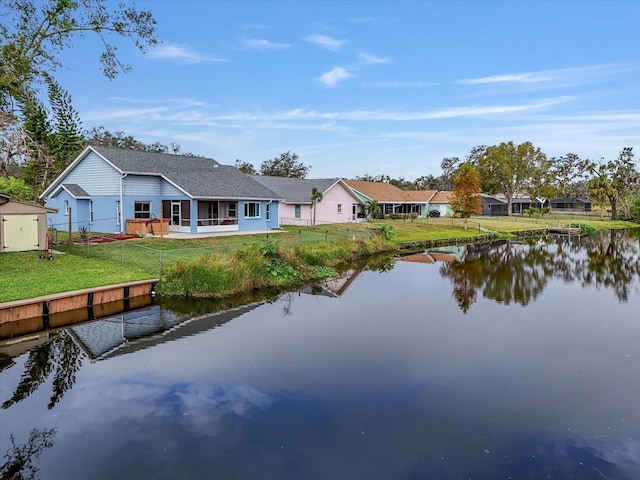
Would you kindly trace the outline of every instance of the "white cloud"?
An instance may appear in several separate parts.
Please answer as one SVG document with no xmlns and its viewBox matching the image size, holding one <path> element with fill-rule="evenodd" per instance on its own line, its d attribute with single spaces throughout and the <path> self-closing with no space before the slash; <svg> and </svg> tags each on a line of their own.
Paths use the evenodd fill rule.
<svg viewBox="0 0 640 480">
<path fill-rule="evenodd" d="M 264 39 L 248 38 L 243 38 L 242 43 L 247 47 L 255 49 L 286 49 L 291 47 L 291 45 L 286 43 L 282 43 L 272 42 L 268 40 Z"/>
<path fill-rule="evenodd" d="M 331 70 L 323 74 L 319 77 L 319 81 L 328 86 L 334 86 L 340 82 L 354 76 L 346 69 L 342 67 L 336 67 Z"/>
<path fill-rule="evenodd" d="M 363 52 L 359 52 L 358 55 L 361 60 L 368 64 L 385 64 L 390 63 L 390 59 L 389 58 L 379 57 L 369 54 Z"/>
<path fill-rule="evenodd" d="M 558 86 L 563 86 L 577 84 L 582 84 L 595 81 L 605 77 L 636 70 L 640 68 L 637 63 L 621 61 L 608 64 L 594 65 L 583 67 L 573 67 L 532 72 L 503 74 L 476 78 L 460 79 L 455 83 L 467 85 L 474 85 L 504 83 L 525 84 L 551 82 Z"/>
<path fill-rule="evenodd" d="M 307 41 L 330 50 L 337 51 L 341 49 L 349 41 L 345 40 L 339 40 L 328 36 L 320 35 L 311 35 L 307 37 Z"/>
<path fill-rule="evenodd" d="M 376 82 L 363 85 L 367 87 L 386 88 L 412 88 L 431 87 L 439 84 L 435 82 L 409 81 L 389 81 L 387 82 Z"/>
<path fill-rule="evenodd" d="M 454 107 L 437 110 L 409 112 L 400 112 L 381 110 L 360 110 L 337 112 L 323 112 L 311 110 L 299 109 L 273 113 L 239 113 L 228 115 L 215 116 L 213 120 L 257 121 L 274 120 L 336 120 L 359 121 L 397 121 L 434 120 L 438 119 L 510 114 L 529 111 L 541 110 L 556 104 L 567 101 L 568 97 L 558 97 L 530 103 L 511 105 L 499 105 Z"/>
<path fill-rule="evenodd" d="M 524 73 L 520 74 L 514 74 L 498 75 L 472 79 L 462 79 L 456 83 L 461 84 L 471 85 L 478 84 L 505 83 L 524 83 L 541 82 L 549 80 L 550 77 L 537 76 L 535 73 Z"/>
<path fill-rule="evenodd" d="M 161 45 L 149 51 L 149 55 L 154 58 L 169 59 L 178 61 L 182 63 L 195 64 L 200 63 L 223 62 L 227 62 L 228 59 L 206 55 L 195 50 L 190 47 L 174 44 L 161 44 Z"/>
</svg>

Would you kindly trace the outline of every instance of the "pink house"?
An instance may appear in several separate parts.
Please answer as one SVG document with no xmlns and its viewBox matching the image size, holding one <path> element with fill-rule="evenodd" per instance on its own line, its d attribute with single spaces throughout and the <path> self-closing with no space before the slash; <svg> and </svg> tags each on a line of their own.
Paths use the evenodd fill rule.
<svg viewBox="0 0 640 480">
<path fill-rule="evenodd" d="M 278 211 L 280 225 L 290 225 L 311 226 L 313 221 L 313 211 L 311 199 L 313 187 L 322 193 L 323 197 L 316 205 L 315 221 L 316 225 L 332 223 L 358 222 L 358 214 L 363 210 L 363 204 L 351 189 L 346 185 L 342 179 L 304 179 L 255 175 L 251 177 L 284 199 L 279 205 Z"/>
</svg>

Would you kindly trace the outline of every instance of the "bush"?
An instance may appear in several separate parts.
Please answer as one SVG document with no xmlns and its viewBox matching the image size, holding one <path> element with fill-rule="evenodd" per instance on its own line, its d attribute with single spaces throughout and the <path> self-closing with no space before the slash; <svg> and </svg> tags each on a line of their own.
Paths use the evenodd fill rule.
<svg viewBox="0 0 640 480">
<path fill-rule="evenodd" d="M 590 225 L 585 224 L 581 223 L 571 223 L 568 227 L 575 228 L 579 228 L 580 230 L 580 235 L 587 235 L 592 233 L 596 231 L 596 229 Z"/>
<path fill-rule="evenodd" d="M 527 209 L 525 209 L 523 213 L 529 217 L 529 218 L 542 216 L 541 215 L 541 210 L 535 207 L 531 207 Z"/>
</svg>

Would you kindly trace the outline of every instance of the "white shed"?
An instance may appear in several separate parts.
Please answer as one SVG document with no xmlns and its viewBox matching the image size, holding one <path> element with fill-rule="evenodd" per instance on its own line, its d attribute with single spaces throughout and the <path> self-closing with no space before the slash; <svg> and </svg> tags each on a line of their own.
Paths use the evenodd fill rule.
<svg viewBox="0 0 640 480">
<path fill-rule="evenodd" d="M 57 213 L 57 209 L 45 207 L 39 205 L 16 201 L 4 194 L 0 194 L 0 253 L 37 250 L 47 250 L 47 213 Z"/>
</svg>

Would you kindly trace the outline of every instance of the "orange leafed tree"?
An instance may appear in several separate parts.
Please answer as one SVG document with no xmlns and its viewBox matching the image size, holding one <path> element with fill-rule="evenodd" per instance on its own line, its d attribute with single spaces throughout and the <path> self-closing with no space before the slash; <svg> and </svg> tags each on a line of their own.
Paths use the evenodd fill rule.
<svg viewBox="0 0 640 480">
<path fill-rule="evenodd" d="M 465 162 L 460 167 L 453 181 L 453 193 L 450 201 L 452 209 L 464 217 L 464 228 L 467 229 L 468 219 L 471 215 L 478 215 L 482 213 L 482 203 L 479 195 L 480 191 L 480 177 L 478 172 L 471 163 Z"/>
</svg>

